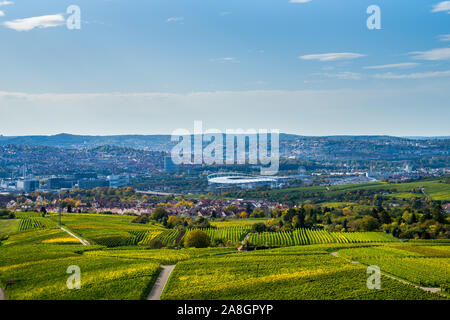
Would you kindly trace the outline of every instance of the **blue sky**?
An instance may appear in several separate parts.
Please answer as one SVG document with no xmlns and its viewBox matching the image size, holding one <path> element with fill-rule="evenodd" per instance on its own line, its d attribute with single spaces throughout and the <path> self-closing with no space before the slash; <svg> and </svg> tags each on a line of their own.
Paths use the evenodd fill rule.
<svg viewBox="0 0 450 320">
<path fill-rule="evenodd" d="M 82 134 L 169 133 L 178 128 L 192 129 L 194 120 L 202 120 L 206 128 L 231 129 L 265 128 L 306 135 L 360 134 L 419 135 L 450 135 L 448 122 L 450 112 L 450 1 L 312 0 L 305 3 L 293 3 L 288 0 L 157 0 L 92 0 L 82 1 L 0 0 L 0 120 L 0 134 L 9 135 L 72 133 Z M 69 5 L 78 5 L 81 10 L 81 30 L 68 30 L 64 21 L 68 16 L 65 11 Z M 381 8 L 381 30 L 368 30 L 366 7 L 375 4 Z"/>
</svg>

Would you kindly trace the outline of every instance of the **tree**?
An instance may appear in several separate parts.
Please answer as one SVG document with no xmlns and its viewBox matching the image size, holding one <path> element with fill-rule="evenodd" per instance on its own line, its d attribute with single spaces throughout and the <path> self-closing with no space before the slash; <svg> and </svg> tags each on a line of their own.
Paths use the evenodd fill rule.
<svg viewBox="0 0 450 320">
<path fill-rule="evenodd" d="M 46 208 L 45 207 L 41 207 L 40 211 L 42 215 L 42 217 L 46 217 L 45 216 L 47 212 Z"/>
<path fill-rule="evenodd" d="M 390 224 L 392 221 L 391 217 L 387 211 L 386 210 L 382 210 L 379 214 L 379 220 L 380 220 L 382 224 Z"/>
<path fill-rule="evenodd" d="M 191 227 L 200 228 L 209 228 L 210 226 L 210 224 L 208 219 L 204 217 L 198 217 L 198 218 L 191 222 Z"/>
<path fill-rule="evenodd" d="M 299 216 L 297 215 L 292 218 L 292 227 L 296 229 L 302 227 L 302 224 Z"/>
<path fill-rule="evenodd" d="M 239 215 L 239 218 L 243 219 L 248 218 L 248 213 L 246 211 L 242 211 Z"/>
<path fill-rule="evenodd" d="M 209 236 L 203 231 L 199 230 L 194 230 L 190 232 L 189 232 L 184 241 L 184 245 L 187 247 L 204 248 L 209 246 L 211 241 Z"/>
<path fill-rule="evenodd" d="M 263 223 L 256 223 L 252 225 L 252 231 L 255 232 L 259 233 L 261 232 L 265 232 L 266 230 L 266 225 Z"/>
<path fill-rule="evenodd" d="M 261 218 L 265 217 L 265 211 L 260 208 L 255 208 L 251 214 L 250 217 L 255 218 Z"/>
<path fill-rule="evenodd" d="M 164 217 L 168 218 L 168 214 L 167 211 L 163 208 L 159 207 L 155 209 L 152 214 L 152 218 L 157 221 L 162 221 Z"/>
<path fill-rule="evenodd" d="M 372 231 L 377 230 L 380 226 L 379 221 L 375 218 L 371 216 L 366 216 L 362 219 L 360 226 L 363 231 Z"/>
<path fill-rule="evenodd" d="M 439 204 L 436 204 L 433 208 L 432 212 L 433 218 L 436 221 L 440 223 L 445 223 L 446 221 L 446 216 L 443 211 L 443 210 Z"/>
<path fill-rule="evenodd" d="M 181 218 L 180 218 L 176 216 L 170 216 L 167 221 L 167 224 L 169 228 L 173 228 L 177 226 L 177 225 L 182 223 L 182 222 Z"/>
</svg>

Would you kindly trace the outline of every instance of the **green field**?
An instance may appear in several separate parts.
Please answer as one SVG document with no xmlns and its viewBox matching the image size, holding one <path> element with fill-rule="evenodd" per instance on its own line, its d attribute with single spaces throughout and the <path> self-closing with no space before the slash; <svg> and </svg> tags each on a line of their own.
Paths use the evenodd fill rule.
<svg viewBox="0 0 450 320">
<path fill-rule="evenodd" d="M 211 226 L 219 228 L 228 227 L 250 227 L 255 224 L 258 223 L 263 223 L 267 221 L 267 219 L 265 218 L 250 218 L 248 219 L 228 219 L 224 221 L 213 221 L 211 222 Z"/>
<path fill-rule="evenodd" d="M 20 220 L 18 219 L 7 219 L 0 221 L 0 235 L 5 234 L 5 235 L 8 234 L 16 232 L 18 229 Z"/>
<path fill-rule="evenodd" d="M 167 230 L 161 226 L 135 223 L 130 222 L 135 218 L 132 216 L 89 214 L 62 214 L 62 223 L 70 229 L 76 234 L 87 240 L 91 243 L 112 247 L 132 245 L 135 245 L 144 240 L 148 232 L 165 231 Z M 49 218 L 56 222 L 58 221 L 58 215 L 51 215 Z"/>
<path fill-rule="evenodd" d="M 347 192 L 371 190 L 380 191 L 380 193 L 389 192 L 395 188 L 396 191 L 386 196 L 402 198 L 409 198 L 413 196 L 425 197 L 419 190 L 423 187 L 426 194 L 434 200 L 450 201 L 450 185 L 438 180 L 431 180 L 429 181 L 424 181 L 404 183 L 381 183 L 383 182 L 373 183 L 357 184 L 330 186 L 329 187 L 323 186 L 299 187 L 268 191 L 266 198 L 271 199 L 283 199 L 287 197 L 295 201 L 299 202 L 307 200 L 311 198 L 321 198 L 325 195 L 331 198 L 347 193 Z M 261 196 L 253 191 L 246 192 L 246 198 L 253 198 L 257 199 Z M 330 202 L 333 206 L 337 206 L 337 202 L 321 201 L 326 204 Z M 418 191 L 417 193 L 411 193 L 412 189 Z"/>
<path fill-rule="evenodd" d="M 316 244 L 339 243 L 390 242 L 397 241 L 394 237 L 384 233 L 370 232 L 330 232 L 323 230 L 297 229 L 293 231 L 286 231 L 271 233 L 267 232 L 261 233 L 251 233 L 248 240 L 251 244 L 262 246 L 292 246 Z"/>
<path fill-rule="evenodd" d="M 382 290 L 369 290 L 366 285 L 367 276 L 365 267 L 349 263 L 342 259 L 334 257 L 328 253 L 334 247 L 304 246 L 233 254 L 229 255 L 188 260 L 178 263 L 163 294 L 163 299 L 192 299 L 196 300 L 221 299 L 288 299 L 292 300 L 315 299 L 331 299 L 335 300 L 348 299 L 437 299 L 441 297 L 385 277 L 382 278 Z"/>
<path fill-rule="evenodd" d="M 33 299 L 146 299 L 160 271 L 160 265 L 177 264 L 163 293 L 163 299 L 446 299 L 440 295 L 428 292 L 383 276 L 381 290 L 368 290 L 366 284 L 366 265 L 377 264 L 383 272 L 419 285 L 441 288 L 448 293 L 449 277 L 450 242 L 443 240 L 412 241 L 404 244 L 386 234 L 378 233 L 333 233 L 325 231 L 301 229 L 290 232 L 250 234 L 249 241 L 261 238 L 261 245 L 283 246 L 279 248 L 241 252 L 232 247 L 215 247 L 200 249 L 170 249 L 181 236 L 180 231 L 167 229 L 160 225 L 130 223 L 133 217 L 125 216 L 82 214 L 67 214 L 62 217 L 64 227 L 90 241 L 91 245 L 84 246 L 57 226 L 58 217 L 54 215 L 44 218 L 37 215 L 23 213 L 18 215 L 21 219 L 0 220 L 0 229 L 3 235 L 8 235 L 0 244 L 0 286 L 4 289 L 7 282 L 14 282 L 4 291 L 10 300 Z M 248 224 L 236 225 L 234 219 L 230 225 L 205 230 L 212 238 L 239 242 L 251 230 Z M 67 268 L 72 265 L 80 266 L 82 286 L 81 290 L 69 290 L 66 285 L 68 275 Z M 157 237 L 170 247 L 160 249 L 148 249 L 149 241 Z M 331 252 L 338 252 L 338 256 L 332 256 Z M 349 260 L 361 262 L 351 264 Z"/>
<path fill-rule="evenodd" d="M 356 248 L 352 249 L 346 249 L 339 251 L 339 255 L 350 259 L 355 260 L 367 265 L 377 265 L 385 272 L 400 277 L 416 284 L 428 287 L 447 288 L 450 284 L 450 246 L 430 246 L 408 245 L 393 245 L 386 247 Z"/>
<path fill-rule="evenodd" d="M 251 230 L 251 228 L 247 226 L 232 226 L 230 227 L 208 228 L 203 228 L 199 230 L 201 230 L 208 234 L 208 235 L 212 241 L 229 241 L 235 243 L 242 241 L 245 237 Z M 184 236 L 185 237 L 193 230 L 197 229 L 189 229 Z"/>
</svg>

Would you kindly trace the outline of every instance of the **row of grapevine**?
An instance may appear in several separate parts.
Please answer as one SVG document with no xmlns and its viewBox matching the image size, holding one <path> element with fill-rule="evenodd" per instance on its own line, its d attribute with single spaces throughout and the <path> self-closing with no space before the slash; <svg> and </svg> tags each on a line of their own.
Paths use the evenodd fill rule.
<svg viewBox="0 0 450 320">
<path fill-rule="evenodd" d="M 242 241 L 245 237 L 251 230 L 251 228 L 247 226 L 234 226 L 230 227 L 210 228 L 202 228 L 198 229 L 207 233 L 211 240 L 216 241 L 225 241 L 238 242 Z M 192 231 L 197 229 L 190 229 L 186 231 L 185 237 Z"/>
<path fill-rule="evenodd" d="M 395 241 L 395 239 L 389 235 L 381 233 L 371 232 L 330 232 L 323 230 L 297 229 L 293 231 L 284 231 L 272 233 L 268 232 L 260 233 L 252 233 L 249 237 L 248 241 L 253 244 L 257 245 L 276 246 L 284 246 L 303 245 L 316 244 L 339 243 L 354 243 L 377 242 L 386 242 Z"/>
<path fill-rule="evenodd" d="M 127 246 L 140 245 L 148 245 L 152 239 L 157 238 L 161 240 L 164 245 L 175 245 L 179 234 L 179 230 L 165 230 L 167 231 L 159 230 L 141 230 L 139 231 L 134 230 L 113 234 L 109 234 L 96 236 L 91 239 L 97 244 L 102 245 L 109 247 Z"/>
<path fill-rule="evenodd" d="M 137 243 L 140 245 L 148 245 L 152 239 L 156 238 L 159 235 L 163 233 L 163 231 L 161 230 L 157 230 L 153 231 L 147 231 L 145 234 L 145 235 L 142 240 Z"/>
<path fill-rule="evenodd" d="M 174 229 L 170 230 L 165 231 L 155 237 L 162 241 L 163 244 L 168 245 L 175 245 L 179 234 L 179 231 Z"/>
<path fill-rule="evenodd" d="M 18 230 L 20 231 L 33 230 L 38 229 L 49 228 L 55 226 L 55 224 L 51 221 L 47 219 L 40 217 L 31 217 L 29 218 L 24 218 L 20 219 L 19 223 L 19 227 Z"/>
<path fill-rule="evenodd" d="M 91 239 L 89 240 L 93 240 L 96 244 L 102 245 L 108 247 L 116 247 L 129 245 L 131 240 L 134 238 L 129 235 L 123 234 L 124 235 L 121 234 L 117 235 L 105 235 Z"/>
</svg>

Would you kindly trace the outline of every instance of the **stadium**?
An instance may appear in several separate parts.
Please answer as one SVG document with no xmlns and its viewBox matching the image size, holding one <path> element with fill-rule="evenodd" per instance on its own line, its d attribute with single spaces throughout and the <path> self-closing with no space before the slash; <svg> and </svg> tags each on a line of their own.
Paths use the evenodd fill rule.
<svg viewBox="0 0 450 320">
<path fill-rule="evenodd" d="M 207 176 L 208 184 L 211 189 L 228 189 L 233 188 L 250 189 L 259 186 L 269 186 L 272 188 L 280 187 L 284 183 L 280 181 L 281 177 L 271 176 L 259 176 L 241 173 L 235 173 L 226 172 L 222 173 L 217 173 L 211 174 Z"/>
</svg>

